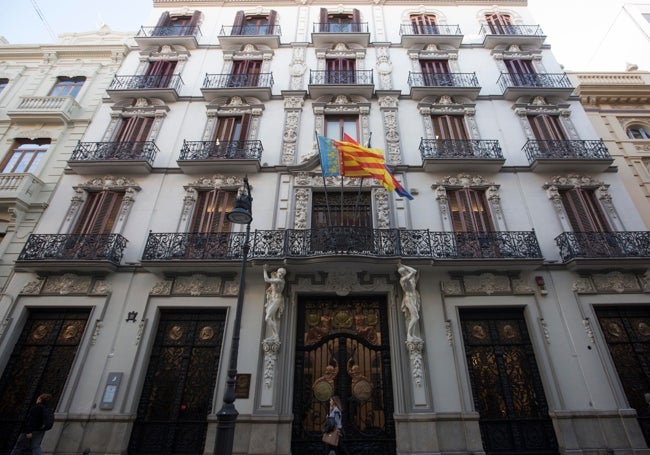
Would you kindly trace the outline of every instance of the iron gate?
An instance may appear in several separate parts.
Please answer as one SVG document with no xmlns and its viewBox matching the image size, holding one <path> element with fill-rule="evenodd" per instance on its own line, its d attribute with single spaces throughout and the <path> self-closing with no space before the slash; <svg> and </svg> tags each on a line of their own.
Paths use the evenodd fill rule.
<svg viewBox="0 0 650 455">
<path fill-rule="evenodd" d="M 344 443 L 349 453 L 360 455 L 394 455 L 396 451 L 391 371 L 386 302 L 385 297 L 333 297 L 302 297 L 299 301 L 293 406 L 294 414 L 291 449 L 293 455 L 319 454 L 326 450 L 321 440 L 321 430 L 329 410 L 329 397 L 337 394 L 342 400 Z"/>
<path fill-rule="evenodd" d="M 638 420 L 647 444 L 650 445 L 650 405 L 645 401 L 644 394 L 650 392 L 650 309 L 646 307 L 619 306 L 621 307 L 595 307 L 596 314 L 625 394 L 630 406 L 637 410 Z"/>
<path fill-rule="evenodd" d="M 36 397 L 42 393 L 49 393 L 53 395 L 52 405 L 55 409 L 63 389 L 87 324 L 90 310 L 77 308 L 68 310 L 59 309 L 45 310 L 30 310 L 28 318 L 3 374 L 0 380 L 0 453 L 9 453 L 20 432 L 29 410 L 35 403 Z"/>
<path fill-rule="evenodd" d="M 522 309 L 512 309 L 486 310 L 473 309 L 459 311 L 469 373 L 475 406 L 480 415 L 479 423 L 485 454 L 516 455 L 553 455 L 558 453 L 558 446 L 534 354 L 528 333 Z"/>
<path fill-rule="evenodd" d="M 129 445 L 129 455 L 203 454 L 204 449 L 208 415 L 212 408 L 212 400 L 218 369 L 225 322 L 225 310 L 196 311 L 180 310 L 161 311 L 160 320 Z"/>
</svg>

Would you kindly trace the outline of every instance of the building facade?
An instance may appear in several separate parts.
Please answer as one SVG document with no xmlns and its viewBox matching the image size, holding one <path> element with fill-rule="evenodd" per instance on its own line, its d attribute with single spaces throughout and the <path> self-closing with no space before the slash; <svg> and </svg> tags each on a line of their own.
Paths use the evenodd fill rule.
<svg viewBox="0 0 650 455">
<path fill-rule="evenodd" d="M 154 6 L 80 142 L 74 148 L 48 208 L 15 261 L 15 272 L 5 289 L 0 354 L 3 451 L 7 451 L 34 394 L 47 391 L 56 397 L 56 424 L 44 439 L 46 451 L 59 454 L 135 454 L 212 453 L 221 442 L 216 436 L 216 414 L 222 406 L 240 291 L 243 298 L 235 403 L 238 413 L 234 454 L 303 454 L 325 451 L 320 436 L 331 395 L 341 397 L 346 446 L 352 454 L 650 454 L 647 349 L 650 342 L 649 278 L 650 234 L 608 151 L 526 7 L 526 0 L 488 1 L 309 3 L 154 0 Z M 345 136 L 384 151 L 386 163 L 413 199 L 395 195 L 373 179 L 323 174 L 316 135 L 341 140 Z M 253 198 L 250 231 L 226 217 L 247 193 Z"/>
<path fill-rule="evenodd" d="M 14 262 L 47 206 L 72 150 L 83 135 L 101 101 L 109 82 L 127 52 L 125 41 L 129 35 L 112 31 L 106 27 L 94 32 L 61 35 L 56 44 L 40 45 L 11 45 L 3 39 L 0 45 L 0 152 L 3 161 L 0 176 L 0 230 L 2 237 L 0 244 L 0 286 L 4 286 L 13 269 Z"/>
</svg>

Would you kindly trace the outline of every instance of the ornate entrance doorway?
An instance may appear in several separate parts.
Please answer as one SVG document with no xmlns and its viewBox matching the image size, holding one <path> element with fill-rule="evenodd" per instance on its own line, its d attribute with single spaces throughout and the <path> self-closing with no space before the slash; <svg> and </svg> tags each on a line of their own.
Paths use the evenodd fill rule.
<svg viewBox="0 0 650 455">
<path fill-rule="evenodd" d="M 207 427 L 207 417 L 212 408 L 212 400 L 219 362 L 225 322 L 225 310 L 196 311 L 180 310 L 161 311 L 160 320 L 129 445 L 129 455 L 203 454 Z"/>
<path fill-rule="evenodd" d="M 49 310 L 30 310 L 28 318 L 0 380 L 0 453 L 9 453 L 18 436 L 29 410 L 35 403 L 36 397 L 43 392 L 53 394 L 52 406 L 56 407 L 66 381 L 87 324 L 90 310 L 77 308 L 68 310 L 59 309 Z"/>
<path fill-rule="evenodd" d="M 632 408 L 636 409 L 639 423 L 643 432 L 646 443 L 650 445 L 650 413 L 644 395 L 650 391 L 650 309 L 646 307 L 616 306 L 618 307 L 596 307 L 596 314 L 628 402 Z"/>
<path fill-rule="evenodd" d="M 558 453 L 558 446 L 540 377 L 522 309 L 471 309 L 460 311 L 461 324 L 472 391 L 476 408 L 480 414 L 479 423 L 484 448 L 487 454 L 514 455 L 554 455 Z"/>
<path fill-rule="evenodd" d="M 294 419 L 292 429 L 292 455 L 318 454 L 324 451 L 324 445 L 321 441 L 321 430 L 329 410 L 329 398 L 333 395 L 339 395 L 343 404 L 344 443 L 350 453 L 361 455 L 395 454 L 396 447 L 393 414 L 393 397 L 391 381 L 391 362 L 389 345 L 386 298 L 382 296 L 346 297 L 329 296 L 325 297 L 304 297 L 299 299 L 293 406 Z"/>
</svg>

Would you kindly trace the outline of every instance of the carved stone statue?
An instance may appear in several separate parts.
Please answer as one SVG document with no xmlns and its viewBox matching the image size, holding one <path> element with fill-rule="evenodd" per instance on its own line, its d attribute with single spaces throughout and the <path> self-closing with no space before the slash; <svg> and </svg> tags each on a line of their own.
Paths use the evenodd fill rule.
<svg viewBox="0 0 650 455">
<path fill-rule="evenodd" d="M 400 275 L 400 282 L 403 292 L 403 296 L 401 306 L 401 310 L 404 312 L 407 324 L 407 340 L 419 339 L 416 332 L 417 326 L 420 316 L 420 295 L 416 288 L 418 278 L 416 269 L 405 265 L 401 265 L 397 268 Z"/>
<path fill-rule="evenodd" d="M 268 338 L 279 340 L 279 327 L 280 319 L 284 309 L 284 300 L 283 291 L 285 284 L 286 269 L 282 268 L 278 269 L 269 276 L 266 264 L 264 267 L 264 279 L 269 285 L 266 291 L 265 314 L 265 320 L 267 324 L 269 334 Z"/>
</svg>

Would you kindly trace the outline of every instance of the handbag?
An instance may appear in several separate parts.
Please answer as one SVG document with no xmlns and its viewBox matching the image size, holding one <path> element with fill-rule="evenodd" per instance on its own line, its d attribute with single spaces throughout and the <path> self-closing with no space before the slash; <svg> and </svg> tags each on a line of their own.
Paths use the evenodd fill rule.
<svg viewBox="0 0 650 455">
<path fill-rule="evenodd" d="M 330 445 L 334 446 L 338 446 L 339 440 L 339 434 L 338 430 L 334 430 L 334 431 L 328 433 L 324 433 L 322 437 L 322 441 L 327 444 Z"/>
</svg>

